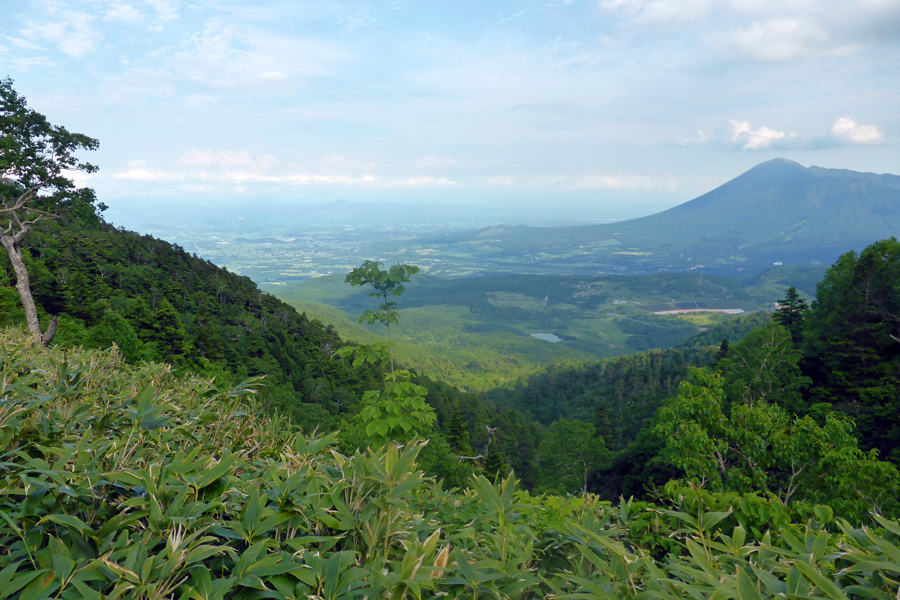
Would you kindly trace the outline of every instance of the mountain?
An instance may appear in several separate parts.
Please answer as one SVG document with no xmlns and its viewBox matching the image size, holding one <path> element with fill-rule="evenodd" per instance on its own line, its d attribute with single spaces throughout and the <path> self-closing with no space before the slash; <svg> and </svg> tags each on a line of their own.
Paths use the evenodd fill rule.
<svg viewBox="0 0 900 600">
<path fill-rule="evenodd" d="M 809 167 L 784 159 L 774 159 L 760 164 L 723 185 L 695 199 L 665 211 L 641 218 L 616 223 L 562 228 L 494 227 L 433 241 L 434 245 L 473 245 L 489 240 L 493 246 L 511 252 L 539 249 L 554 256 L 569 251 L 581 265 L 593 259 L 594 265 L 621 272 L 640 273 L 705 268 L 709 272 L 734 275 L 741 271 L 758 271 L 775 263 L 805 265 L 830 263 L 849 249 L 859 250 L 879 239 L 900 236 L 900 176 Z"/>
<path fill-rule="evenodd" d="M 691 201 L 655 215 L 618 224 L 616 237 L 625 244 L 674 251 L 694 250 L 706 256 L 733 257 L 790 263 L 829 262 L 850 248 L 860 250 L 876 240 L 900 235 L 900 177 L 802 166 L 786 159 L 776 159 L 761 164 L 714 190 Z"/>
</svg>

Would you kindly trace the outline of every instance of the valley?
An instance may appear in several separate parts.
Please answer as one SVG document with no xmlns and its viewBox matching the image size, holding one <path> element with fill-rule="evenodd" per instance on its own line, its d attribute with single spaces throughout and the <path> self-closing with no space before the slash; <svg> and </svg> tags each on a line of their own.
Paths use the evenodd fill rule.
<svg viewBox="0 0 900 600">
<path fill-rule="evenodd" d="M 803 294 L 811 298 L 823 269 L 780 267 L 744 281 L 693 273 L 640 276 L 596 276 L 512 275 L 447 279 L 424 274 L 413 279 L 400 301 L 400 322 L 394 329 L 397 356 L 405 363 L 428 375 L 468 390 L 485 390 L 511 382 L 556 364 L 581 362 L 678 345 L 689 337 L 742 316 L 771 311 L 791 283 L 798 281 Z M 345 284 L 343 275 L 336 274 L 287 285 L 260 284 L 263 288 L 310 316 L 336 328 L 342 338 L 366 343 L 386 338 L 383 325 L 359 325 L 356 317 L 373 303 L 366 292 Z M 693 311 L 705 306 L 709 311 L 653 314 L 678 309 L 684 303 Z"/>
</svg>

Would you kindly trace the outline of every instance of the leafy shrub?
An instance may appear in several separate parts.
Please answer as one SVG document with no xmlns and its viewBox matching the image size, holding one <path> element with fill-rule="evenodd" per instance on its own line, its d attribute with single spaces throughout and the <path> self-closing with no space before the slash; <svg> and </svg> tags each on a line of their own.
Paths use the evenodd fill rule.
<svg viewBox="0 0 900 600">
<path fill-rule="evenodd" d="M 125 365 L 119 351 L 45 349 L 16 329 L 0 332 L 0 599 L 73 599 L 392 598 L 642 598 L 897 597 L 900 566 L 900 525 L 876 516 L 877 529 L 856 528 L 822 508 L 767 516 L 755 512 L 761 501 L 688 489 L 670 489 L 675 505 L 669 508 L 622 500 L 617 507 L 594 497 L 533 496 L 517 489 L 513 476 L 494 484 L 480 476 L 470 479 L 468 489 L 444 491 L 415 467 L 423 443 L 415 440 L 347 456 L 335 451 L 336 434 L 309 439 L 259 409 L 252 380 L 231 386 L 192 376 L 175 377 L 167 364 Z"/>
</svg>

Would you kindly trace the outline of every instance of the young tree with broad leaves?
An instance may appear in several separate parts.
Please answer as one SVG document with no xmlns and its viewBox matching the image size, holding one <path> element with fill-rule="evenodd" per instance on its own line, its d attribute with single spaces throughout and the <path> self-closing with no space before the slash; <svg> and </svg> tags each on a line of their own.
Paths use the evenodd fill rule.
<svg viewBox="0 0 900 600">
<path fill-rule="evenodd" d="M 388 335 L 391 373 L 394 373 L 393 349 L 391 334 L 391 323 L 398 324 L 398 315 L 397 303 L 389 299 L 400 295 L 406 290 L 402 284 L 410 281 L 411 276 L 419 273 L 419 266 L 404 264 L 396 264 L 385 270 L 380 269 L 382 262 L 367 260 L 361 266 L 354 269 L 346 276 L 345 281 L 353 286 L 361 286 L 371 285 L 374 290 L 368 296 L 381 298 L 382 302 L 377 311 L 368 310 L 358 319 L 361 324 L 364 320 L 370 324 L 380 322 L 386 326 Z"/>
<path fill-rule="evenodd" d="M 390 372 L 384 375 L 384 390 L 371 390 L 364 393 L 363 406 L 355 421 L 362 426 L 364 442 L 372 448 L 387 442 L 406 442 L 414 436 L 427 436 L 436 420 L 434 409 L 425 401 L 427 389 L 411 381 L 411 373 L 403 369 L 395 369 L 393 356 L 390 324 L 398 324 L 397 303 L 389 299 L 395 296 L 400 296 L 405 289 L 402 284 L 409 282 L 411 276 L 419 273 L 419 268 L 413 265 L 397 264 L 384 271 L 380 268 L 383 263 L 374 261 L 365 261 L 361 266 L 354 269 L 347 275 L 345 282 L 355 286 L 371 285 L 376 290 L 368 295 L 382 299 L 378 311 L 366 310 L 358 321 L 371 323 L 380 322 L 387 327 L 389 343 L 385 344 L 381 342 L 357 347 L 345 347 L 338 350 L 337 355 L 344 357 L 353 357 L 353 366 L 359 366 L 365 363 L 381 365 L 389 362 Z"/>
<path fill-rule="evenodd" d="M 34 224 L 41 220 L 57 218 L 66 211 L 80 217 L 93 216 L 107 207 L 97 202 L 93 189 L 77 187 L 70 177 L 76 171 L 91 173 L 97 170 L 96 166 L 80 160 L 76 155 L 80 150 L 97 150 L 98 141 L 83 134 L 72 133 L 63 127 L 50 124 L 45 116 L 29 108 L 25 98 L 16 92 L 11 78 L 0 80 L 0 243 L 6 252 L 16 276 L 16 285 L 24 310 L 29 331 L 46 345 L 50 343 L 56 331 L 57 316 L 53 316 L 46 330 L 42 333 L 35 304 L 31 293 L 28 270 L 24 259 L 21 245 Z"/>
</svg>

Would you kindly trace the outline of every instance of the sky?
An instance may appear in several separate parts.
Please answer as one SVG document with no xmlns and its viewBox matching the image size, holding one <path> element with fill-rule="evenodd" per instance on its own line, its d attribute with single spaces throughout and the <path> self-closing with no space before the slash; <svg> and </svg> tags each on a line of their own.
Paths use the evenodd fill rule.
<svg viewBox="0 0 900 600">
<path fill-rule="evenodd" d="M 582 206 L 635 216 L 688 201 L 766 160 L 782 156 L 806 165 L 900 174 L 900 0 L 567 0 L 538 2 L 468 1 L 307 2 L 302 0 L 0 0 L 0 77 L 12 77 L 16 90 L 54 123 L 99 139 L 101 147 L 88 158 L 100 167 L 96 174 L 76 177 L 114 209 L 163 202 L 318 203 L 336 200 L 431 203 Z"/>
</svg>

